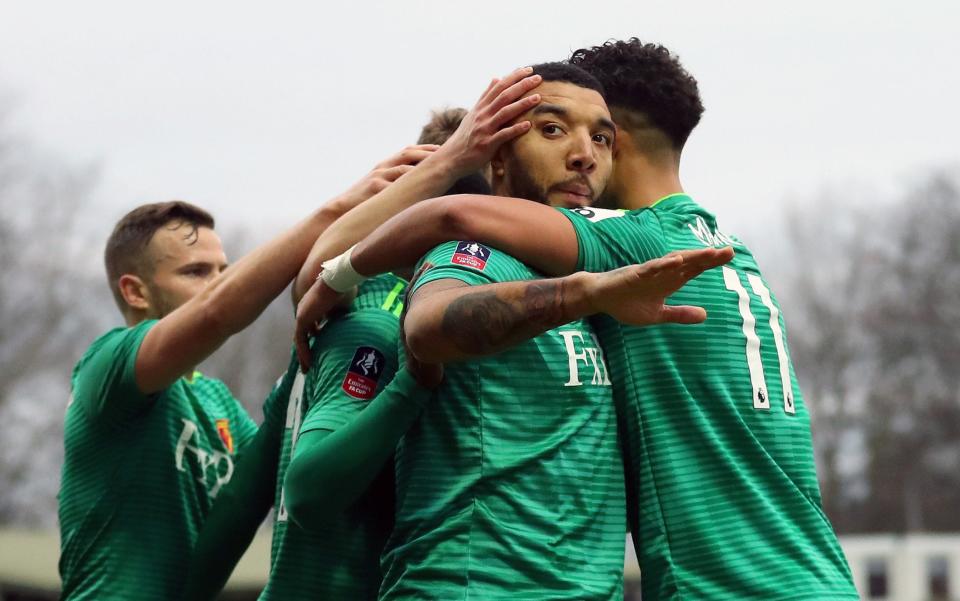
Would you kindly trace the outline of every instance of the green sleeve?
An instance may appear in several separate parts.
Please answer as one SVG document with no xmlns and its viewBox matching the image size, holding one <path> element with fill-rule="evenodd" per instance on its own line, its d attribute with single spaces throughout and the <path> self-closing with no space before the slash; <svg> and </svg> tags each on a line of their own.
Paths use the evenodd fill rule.
<svg viewBox="0 0 960 601">
<path fill-rule="evenodd" d="M 148 331 L 158 321 L 149 320 L 128 328 L 116 328 L 95 341 L 75 370 L 73 381 L 73 400 L 93 419 L 104 420 L 110 424 L 117 424 L 134 415 L 156 398 L 156 394 L 147 395 L 141 392 L 136 382 L 135 371 L 136 357 L 140 346 Z"/>
<path fill-rule="evenodd" d="M 399 319 L 391 313 L 378 309 L 366 309 L 347 314 L 328 324 L 316 342 L 317 351 L 305 384 L 305 412 L 297 437 L 305 432 L 317 429 L 335 430 L 350 420 L 367 406 L 379 391 L 383 389 L 396 373 Z"/>
<path fill-rule="evenodd" d="M 418 385 L 414 379 L 405 369 L 401 369 L 387 387 L 362 411 L 351 420 L 335 430 L 323 429 L 312 429 L 301 434 L 284 482 L 284 493 L 290 518 L 305 530 L 328 521 L 360 498 L 377 476 L 392 455 L 398 442 L 417 418 L 432 393 Z"/>
<path fill-rule="evenodd" d="M 572 209 L 559 209 L 571 222 L 576 233 L 579 249 L 577 271 L 602 272 L 640 263 L 663 256 L 668 251 L 660 223 L 654 211 L 646 210 L 628 212 L 587 208 Z"/>
<path fill-rule="evenodd" d="M 481 285 L 501 282 L 540 278 L 541 275 L 511 256 L 490 246 L 464 241 L 455 241 L 442 244 L 434 248 L 421 260 L 421 264 L 429 262 L 433 266 L 423 273 L 413 285 L 413 292 L 426 283 L 442 279 L 455 279 L 471 285 Z"/>
<path fill-rule="evenodd" d="M 249 545 L 273 502 L 284 426 L 284 411 L 299 365 L 294 355 L 285 373 L 273 388 L 264 404 L 264 421 L 250 442 L 241 447 L 236 460 L 236 468 L 228 484 L 221 489 L 205 521 L 193 551 L 189 573 L 183 599 L 192 600 L 208 600 L 216 597 Z"/>
</svg>

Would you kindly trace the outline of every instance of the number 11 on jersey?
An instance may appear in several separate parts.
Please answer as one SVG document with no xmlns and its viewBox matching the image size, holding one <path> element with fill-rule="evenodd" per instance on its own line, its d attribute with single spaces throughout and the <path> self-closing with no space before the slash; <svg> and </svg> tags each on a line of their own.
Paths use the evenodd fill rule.
<svg viewBox="0 0 960 601">
<path fill-rule="evenodd" d="M 743 321 L 743 332 L 746 338 L 746 355 L 753 393 L 753 405 L 755 409 L 770 409 L 770 403 L 760 353 L 761 341 L 757 333 L 756 319 L 750 308 L 750 296 L 741 281 L 738 272 L 725 265 L 722 269 L 726 288 L 737 293 L 739 310 Z M 769 312 L 769 324 L 777 354 L 785 413 L 795 414 L 789 366 L 782 329 L 779 322 L 779 311 L 773 302 L 769 290 L 759 276 L 747 273 L 747 279 L 752 290 Z"/>
</svg>

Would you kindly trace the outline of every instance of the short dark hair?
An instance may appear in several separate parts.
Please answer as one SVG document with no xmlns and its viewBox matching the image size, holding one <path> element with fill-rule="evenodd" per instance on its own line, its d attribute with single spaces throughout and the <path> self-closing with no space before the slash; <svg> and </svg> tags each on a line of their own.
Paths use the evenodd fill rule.
<svg viewBox="0 0 960 601">
<path fill-rule="evenodd" d="M 602 83 L 593 75 L 581 67 L 565 62 L 550 62 L 532 65 L 533 73 L 542 77 L 543 81 L 550 81 L 567 82 L 577 86 L 597 91 L 600 95 L 605 97 L 605 89 Z"/>
<path fill-rule="evenodd" d="M 436 110 L 432 112 L 430 121 L 422 128 L 421 133 L 417 141 L 418 144 L 432 144 L 441 145 L 453 135 L 468 112 L 465 108 L 448 108 L 441 110 Z"/>
<path fill-rule="evenodd" d="M 120 291 L 118 284 L 120 277 L 125 274 L 131 273 L 141 276 L 149 276 L 152 272 L 150 263 L 146 259 L 145 250 L 157 230 L 169 223 L 176 222 L 176 228 L 186 224 L 192 228 L 186 235 L 196 237 L 196 230 L 200 227 L 214 228 L 214 218 L 206 211 L 185 201 L 169 201 L 138 206 L 118 221 L 107 241 L 104 257 L 108 283 L 121 312 L 126 313 L 127 305 Z"/>
<path fill-rule="evenodd" d="M 471 194 L 488 195 L 492 194 L 491 185 L 483 175 L 479 172 L 474 172 L 458 179 L 444 194 L 443 196 L 463 194 Z"/>
<path fill-rule="evenodd" d="M 625 41 L 609 41 L 600 46 L 575 50 L 569 62 L 583 68 L 600 81 L 607 92 L 606 99 L 611 109 L 620 108 L 643 114 L 652 125 L 666 134 L 675 149 L 680 150 L 699 121 L 704 110 L 696 79 L 685 70 L 677 57 L 662 45 L 642 42 L 635 37 Z"/>
</svg>

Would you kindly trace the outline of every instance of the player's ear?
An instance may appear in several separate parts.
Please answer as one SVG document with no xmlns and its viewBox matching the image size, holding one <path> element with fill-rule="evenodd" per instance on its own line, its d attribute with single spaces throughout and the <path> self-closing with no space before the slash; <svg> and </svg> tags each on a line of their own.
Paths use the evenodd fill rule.
<svg viewBox="0 0 960 601">
<path fill-rule="evenodd" d="M 121 294 L 128 306 L 134 309 L 144 311 L 149 310 L 151 303 L 150 292 L 148 288 L 141 278 L 132 274 L 124 274 L 119 278 L 118 285 Z"/>
<path fill-rule="evenodd" d="M 503 178 L 505 173 L 505 163 L 503 155 L 503 146 L 497 149 L 493 157 L 490 162 L 490 168 L 492 177 L 490 178 L 491 184 Z"/>
</svg>

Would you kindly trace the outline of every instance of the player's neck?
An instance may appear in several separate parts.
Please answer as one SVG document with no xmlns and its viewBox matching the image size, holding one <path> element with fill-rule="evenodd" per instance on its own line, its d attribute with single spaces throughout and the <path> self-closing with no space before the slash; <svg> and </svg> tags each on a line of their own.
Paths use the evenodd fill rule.
<svg viewBox="0 0 960 601">
<path fill-rule="evenodd" d="M 616 170 L 618 179 L 617 188 L 617 198 L 621 207 L 628 210 L 645 208 L 670 195 L 684 192 L 679 176 L 679 168 L 675 161 L 654 158 L 638 153 L 621 153 L 617 158 L 618 164 Z"/>
</svg>

